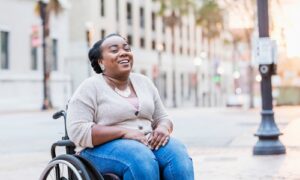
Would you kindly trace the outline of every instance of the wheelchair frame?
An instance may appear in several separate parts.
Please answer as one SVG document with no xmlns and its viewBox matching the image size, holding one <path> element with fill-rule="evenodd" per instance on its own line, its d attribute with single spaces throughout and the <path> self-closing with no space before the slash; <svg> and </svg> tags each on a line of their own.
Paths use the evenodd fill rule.
<svg viewBox="0 0 300 180">
<path fill-rule="evenodd" d="M 67 117 L 66 111 L 62 110 L 53 114 L 53 119 L 58 119 L 62 117 L 64 118 L 64 126 L 65 134 L 62 139 L 52 144 L 51 149 L 51 155 L 52 159 L 47 165 L 40 176 L 39 180 L 46 180 L 51 177 L 51 170 L 56 178 L 52 177 L 56 180 L 121 180 L 117 175 L 110 173 L 104 174 L 100 174 L 100 172 L 93 166 L 91 162 L 79 155 L 75 155 L 75 144 L 69 139 L 66 126 L 66 115 Z M 56 147 L 65 147 L 66 154 L 62 154 L 56 157 Z"/>
</svg>

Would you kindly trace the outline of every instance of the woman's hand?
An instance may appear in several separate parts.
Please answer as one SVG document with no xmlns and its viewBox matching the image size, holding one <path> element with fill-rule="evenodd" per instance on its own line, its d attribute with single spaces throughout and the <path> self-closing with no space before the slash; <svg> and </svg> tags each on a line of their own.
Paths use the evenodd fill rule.
<svg viewBox="0 0 300 180">
<path fill-rule="evenodd" d="M 137 130 L 127 129 L 125 130 L 125 134 L 121 137 L 125 139 L 130 139 L 138 141 L 146 145 L 147 146 L 148 146 L 148 142 L 146 136 L 144 135 L 145 134 Z"/>
<path fill-rule="evenodd" d="M 149 141 L 149 145 L 151 149 L 155 149 L 156 150 L 160 147 L 166 145 L 167 141 L 168 143 L 170 132 L 170 130 L 167 125 L 163 124 L 159 125 L 153 130 L 153 131 L 150 137 Z"/>
</svg>

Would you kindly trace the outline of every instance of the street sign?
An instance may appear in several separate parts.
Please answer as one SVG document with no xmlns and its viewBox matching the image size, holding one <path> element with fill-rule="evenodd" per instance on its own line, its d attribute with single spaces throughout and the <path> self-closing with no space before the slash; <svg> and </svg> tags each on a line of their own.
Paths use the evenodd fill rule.
<svg viewBox="0 0 300 180">
<path fill-rule="evenodd" d="M 272 40 L 269 38 L 259 38 L 256 47 L 256 58 L 255 58 L 258 64 L 272 64 L 273 62 L 273 47 Z"/>
</svg>

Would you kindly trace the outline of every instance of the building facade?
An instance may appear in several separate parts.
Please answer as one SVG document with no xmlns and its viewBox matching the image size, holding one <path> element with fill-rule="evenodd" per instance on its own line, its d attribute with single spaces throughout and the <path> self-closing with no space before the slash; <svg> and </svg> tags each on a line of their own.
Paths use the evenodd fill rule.
<svg viewBox="0 0 300 180">
<path fill-rule="evenodd" d="M 207 49 L 202 45 L 201 28 L 195 25 L 195 18 L 193 13 L 188 13 L 181 17 L 181 23 L 175 26 L 173 39 L 171 29 L 164 23 L 162 17 L 158 15 L 160 5 L 158 1 L 146 0 L 142 1 L 136 0 L 79 0 L 73 2 L 70 14 L 70 44 L 73 54 L 68 58 L 67 63 L 70 69 L 69 73 L 75 78 L 73 82 L 73 88 L 76 88 L 81 81 L 91 74 L 87 54 L 89 46 L 98 40 L 111 33 L 117 33 L 126 38 L 132 47 L 135 62 L 133 71 L 144 74 L 151 78 L 156 85 L 165 104 L 170 107 L 192 105 L 196 104 L 205 106 L 209 104 L 213 105 L 217 101 L 221 101 L 216 104 L 222 105 L 222 98 L 216 96 L 217 92 L 214 95 L 214 101 L 205 100 L 205 95 L 209 94 L 214 87 L 210 87 L 210 81 L 206 79 L 208 71 L 214 65 L 200 55 Z M 197 58 L 201 58 L 201 65 L 194 64 Z M 174 39 L 174 48 L 172 48 L 172 42 Z M 220 45 L 216 41 L 216 47 Z M 222 89 L 218 92 L 220 95 Z M 173 83 L 175 78 L 175 86 Z"/>
<path fill-rule="evenodd" d="M 41 38 L 42 34 L 41 27 L 41 21 L 39 16 L 35 11 L 37 1 L 31 0 L 0 0 L 0 88 L 0 111 L 26 110 L 41 109 L 43 101 L 43 73 L 42 50 Z M 70 82 L 70 77 L 64 73 L 64 58 L 66 53 L 68 38 L 67 13 L 63 12 L 57 16 L 51 15 L 50 28 L 50 34 L 47 40 L 47 52 L 48 66 L 51 70 L 50 81 L 50 92 L 52 103 L 54 107 L 62 107 L 71 93 Z"/>
<path fill-rule="evenodd" d="M 197 106 L 221 106 L 225 104 L 225 96 L 228 92 L 232 80 L 228 53 L 221 40 L 214 41 L 213 55 L 210 59 L 205 55 L 208 49 L 201 35 L 201 28 L 195 24 L 195 18 L 192 12 L 180 17 L 180 24 L 175 25 L 173 38 L 172 29 L 165 24 L 162 17 L 158 15 L 160 6 L 158 1 L 146 0 L 142 1 L 136 0 L 77 0 L 68 2 L 72 3 L 70 8 L 64 7 L 62 12 L 56 15 L 51 13 L 49 27 L 50 33 L 47 39 L 47 69 L 50 69 L 50 100 L 54 107 L 62 108 L 82 81 L 94 73 L 91 67 L 87 56 L 90 46 L 98 40 L 111 33 L 118 33 L 127 39 L 132 48 L 135 61 L 133 71 L 144 74 L 153 80 L 158 89 L 164 104 L 168 107 Z M 41 18 L 35 11 L 37 0 L 0 0 L 0 107 L 0 111 L 35 109 L 41 109 L 43 101 L 43 70 L 42 31 Z M 214 75 L 217 73 L 222 76 L 222 81 L 218 78 L 214 80 Z M 68 0 L 59 0 L 62 5 L 67 4 Z"/>
</svg>

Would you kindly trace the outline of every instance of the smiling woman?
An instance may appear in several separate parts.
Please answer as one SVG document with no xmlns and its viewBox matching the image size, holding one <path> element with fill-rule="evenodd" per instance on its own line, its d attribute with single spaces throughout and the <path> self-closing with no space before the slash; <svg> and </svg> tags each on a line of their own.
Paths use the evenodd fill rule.
<svg viewBox="0 0 300 180">
<path fill-rule="evenodd" d="M 171 180 L 173 179 L 190 180 L 194 179 L 193 166 L 191 158 L 190 158 L 184 145 L 174 138 L 170 138 L 173 128 L 173 124 L 162 103 L 157 90 L 151 80 L 142 75 L 131 72 L 134 61 L 130 46 L 124 38 L 117 34 L 111 34 L 94 44 L 89 53 L 89 57 L 91 64 L 97 75 L 89 78 L 83 82 L 74 94 L 69 103 L 68 110 L 68 130 L 70 138 L 76 145 L 76 149 L 77 153 L 91 161 L 98 170 L 102 173 L 113 173 L 125 180 L 130 179 L 160 179 L 160 177 Z"/>
</svg>

